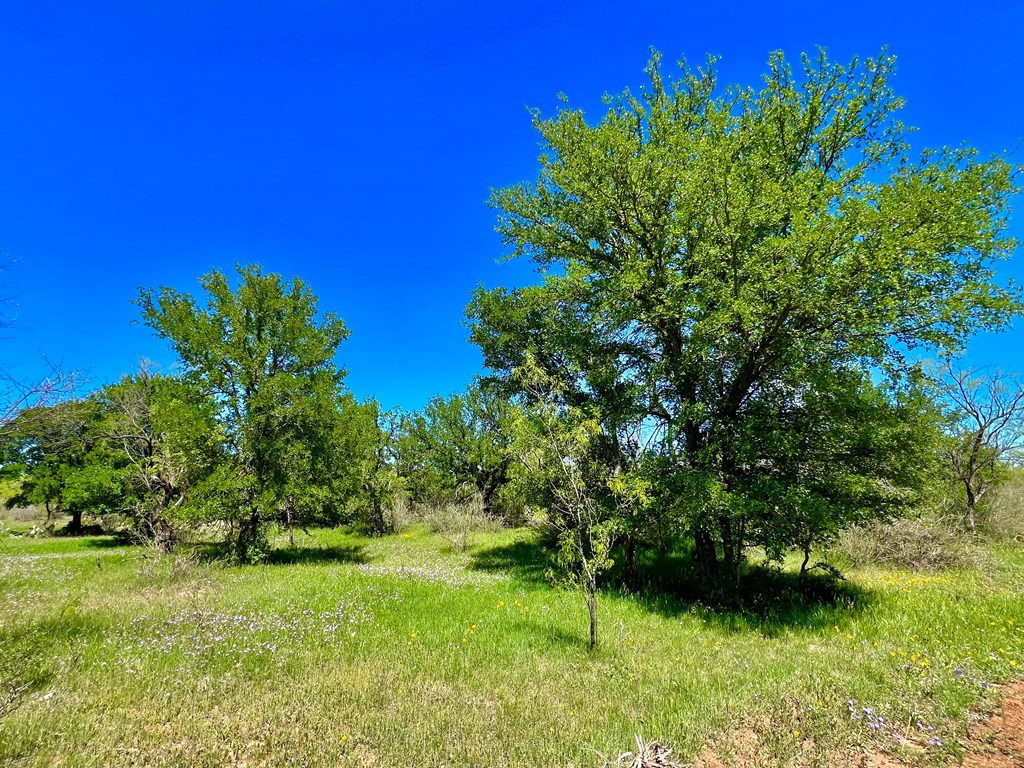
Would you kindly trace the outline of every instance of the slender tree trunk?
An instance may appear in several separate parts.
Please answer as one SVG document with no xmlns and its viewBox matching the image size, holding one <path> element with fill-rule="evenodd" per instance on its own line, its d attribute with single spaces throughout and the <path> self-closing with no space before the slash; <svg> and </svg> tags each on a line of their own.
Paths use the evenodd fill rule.
<svg viewBox="0 0 1024 768">
<path fill-rule="evenodd" d="M 625 577 L 628 584 L 632 586 L 636 586 L 638 581 L 638 574 L 636 560 L 636 541 L 634 535 L 626 535 L 623 542 L 624 550 L 624 555 Z"/>
<path fill-rule="evenodd" d="M 286 516 L 289 538 L 289 546 L 294 549 L 295 546 L 292 512 L 294 503 L 293 497 L 289 496 L 286 505 Z"/>
<path fill-rule="evenodd" d="M 965 525 L 971 530 L 976 529 L 976 516 L 975 512 L 978 501 L 978 497 L 970 482 L 965 482 L 966 493 L 967 497 L 967 503 L 964 518 Z"/>
<path fill-rule="evenodd" d="M 595 576 L 590 576 L 588 583 L 588 590 L 587 601 L 589 613 L 590 625 L 590 634 L 589 647 L 592 652 L 596 648 L 597 640 L 597 590 Z"/>
<path fill-rule="evenodd" d="M 810 544 L 806 544 L 803 548 L 804 557 L 802 561 L 798 578 L 798 583 L 802 584 L 810 560 L 811 552 Z"/>
</svg>

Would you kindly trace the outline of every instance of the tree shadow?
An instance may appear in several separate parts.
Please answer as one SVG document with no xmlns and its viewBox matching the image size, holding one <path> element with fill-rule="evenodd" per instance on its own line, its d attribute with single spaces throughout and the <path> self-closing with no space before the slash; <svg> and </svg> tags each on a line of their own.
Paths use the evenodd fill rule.
<svg viewBox="0 0 1024 768">
<path fill-rule="evenodd" d="M 91 536 L 83 540 L 81 543 L 85 548 L 94 549 L 120 548 L 132 545 L 136 543 L 130 537 L 117 535 L 106 534 L 101 536 Z"/>
<path fill-rule="evenodd" d="M 875 598 L 872 592 L 857 585 L 819 572 L 808 572 L 801 578 L 798 574 L 762 565 L 751 565 L 744 568 L 738 586 L 707 580 L 687 549 L 638 553 L 636 574 L 628 579 L 624 570 L 622 552 L 616 552 L 614 567 L 604 574 L 602 589 L 604 593 L 637 603 L 651 611 L 672 618 L 693 615 L 730 631 L 744 632 L 755 631 L 770 637 L 792 629 L 820 629 L 842 623 L 872 604 Z M 503 572 L 522 582 L 533 584 L 548 583 L 546 573 L 551 564 L 550 555 L 538 537 L 527 537 L 509 544 L 479 549 L 472 554 L 469 567 L 486 572 Z"/>
<path fill-rule="evenodd" d="M 351 563 L 360 564 L 369 562 L 369 558 L 364 545 L 360 544 L 342 545 L 303 547 L 289 547 L 276 549 L 271 552 L 267 560 L 268 564 L 275 565 L 304 564 L 330 564 Z"/>
<path fill-rule="evenodd" d="M 176 552 L 181 551 L 186 551 L 196 558 L 201 562 L 212 563 L 224 563 L 230 559 L 231 549 L 227 542 L 219 541 L 193 541 L 185 543 L 181 546 L 176 548 Z"/>
<path fill-rule="evenodd" d="M 473 552 L 469 564 L 470 568 L 486 572 L 502 572 L 510 575 L 517 580 L 533 584 L 547 583 L 546 572 L 550 565 L 550 558 L 540 541 L 530 538 L 523 538 L 512 543 L 479 549 Z"/>
<path fill-rule="evenodd" d="M 77 538 L 108 535 L 101 524 L 95 523 L 84 524 L 76 528 L 72 527 L 70 523 L 59 527 L 54 526 L 50 535 L 55 538 Z"/>
<path fill-rule="evenodd" d="M 636 575 L 628 580 L 620 564 L 615 566 L 607 580 L 621 596 L 637 601 L 652 610 L 667 616 L 698 615 L 704 620 L 731 631 L 756 631 L 767 636 L 773 636 L 792 629 L 819 629 L 843 623 L 872 604 L 876 597 L 871 591 L 835 576 L 817 572 L 800 574 L 765 565 L 747 565 L 742 570 L 739 584 L 708 580 L 687 551 L 648 554 L 638 558 Z"/>
</svg>

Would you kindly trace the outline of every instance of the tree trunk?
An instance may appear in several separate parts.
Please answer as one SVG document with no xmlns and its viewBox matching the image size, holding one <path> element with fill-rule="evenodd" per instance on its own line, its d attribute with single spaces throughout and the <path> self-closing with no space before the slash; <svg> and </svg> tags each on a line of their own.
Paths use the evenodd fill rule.
<svg viewBox="0 0 1024 768">
<path fill-rule="evenodd" d="M 68 533 L 77 534 L 81 532 L 82 528 L 82 516 L 83 514 L 81 510 L 72 510 L 71 513 L 72 519 L 66 529 Z"/>
<path fill-rule="evenodd" d="M 708 529 L 704 528 L 699 528 L 694 531 L 695 549 L 695 558 L 703 576 L 710 579 L 718 578 L 719 567 L 715 543 Z"/>
<path fill-rule="evenodd" d="M 803 546 L 804 557 L 802 561 L 798 578 L 798 584 L 802 584 L 809 562 L 811 554 L 811 548 L 809 543 Z"/>
<path fill-rule="evenodd" d="M 262 559 L 266 555 L 259 511 L 253 511 L 250 516 L 239 521 L 238 533 L 235 542 L 235 555 L 240 562 L 252 562 Z"/>
<path fill-rule="evenodd" d="M 964 522 L 968 529 L 973 531 L 976 527 L 976 507 L 979 499 L 974 489 L 969 482 L 965 483 L 967 499 L 967 503 L 964 518 Z"/>
<path fill-rule="evenodd" d="M 719 523 L 721 533 L 723 560 L 723 575 L 732 579 L 734 586 L 738 587 L 740 579 L 740 569 L 743 558 L 741 536 L 735 529 L 732 520 L 726 516 L 720 516 Z"/>
<path fill-rule="evenodd" d="M 624 550 L 624 560 L 625 576 L 627 583 L 631 586 L 636 586 L 638 581 L 638 576 L 636 560 L 636 541 L 633 535 L 626 535 L 623 542 Z"/>
<path fill-rule="evenodd" d="M 289 545 L 291 548 L 295 548 L 294 532 L 292 516 L 292 511 L 294 503 L 293 497 L 288 497 L 286 505 L 286 517 L 289 539 Z"/>
<path fill-rule="evenodd" d="M 158 554 L 163 555 L 168 555 L 173 553 L 174 545 L 174 537 L 172 528 L 166 519 L 159 517 L 152 524 L 154 535 L 154 545 Z"/>
<path fill-rule="evenodd" d="M 597 591 L 595 577 L 590 577 L 588 584 L 588 592 L 587 599 L 590 623 L 590 634 L 589 647 L 592 652 L 596 648 L 597 638 Z"/>
</svg>

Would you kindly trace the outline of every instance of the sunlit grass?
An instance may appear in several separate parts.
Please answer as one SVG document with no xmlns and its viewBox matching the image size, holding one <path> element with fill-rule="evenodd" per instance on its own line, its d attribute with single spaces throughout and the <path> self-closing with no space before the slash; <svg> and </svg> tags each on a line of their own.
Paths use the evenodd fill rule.
<svg viewBox="0 0 1024 768">
<path fill-rule="evenodd" d="M 579 596 L 547 586 L 531 535 L 524 530 L 481 535 L 467 552 L 458 552 L 442 539 L 415 527 L 404 534 L 373 540 L 336 530 L 299 534 L 294 551 L 281 544 L 272 565 L 235 568 L 212 562 L 154 561 L 142 551 L 97 539 L 5 539 L 0 566 L 3 689 L 25 688 L 0 723 L 0 762 L 24 765 L 276 765 L 485 766 L 594 765 L 632 746 L 634 733 L 666 742 L 683 761 L 709 748 L 725 755 L 748 748 L 752 732 L 761 758 L 784 763 L 798 755 L 873 744 L 928 764 L 956 755 L 970 709 L 994 701 L 995 685 L 1017 676 L 1024 661 L 1023 558 L 1019 550 L 997 551 L 993 572 L 964 571 L 929 574 L 858 571 L 840 593 L 816 600 L 785 592 L 795 583 L 784 575 L 750 576 L 756 594 L 740 602 L 713 606 L 658 590 L 636 595 L 606 590 L 601 597 L 599 651 L 586 651 L 586 616 Z"/>
</svg>

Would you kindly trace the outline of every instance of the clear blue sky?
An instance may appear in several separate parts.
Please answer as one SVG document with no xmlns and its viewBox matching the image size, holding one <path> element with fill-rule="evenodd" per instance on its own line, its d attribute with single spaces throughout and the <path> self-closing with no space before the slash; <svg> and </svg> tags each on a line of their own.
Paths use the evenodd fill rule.
<svg viewBox="0 0 1024 768">
<path fill-rule="evenodd" d="M 596 117 L 602 94 L 641 84 L 650 45 L 672 60 L 719 54 L 722 81 L 755 84 L 773 48 L 793 56 L 822 44 L 834 59 L 877 54 L 884 44 L 899 58 L 895 89 L 909 101 L 904 120 L 921 128 L 913 140 L 918 147 L 969 143 L 987 154 L 1013 149 L 1024 136 L 1024 12 L 1018 3 L 759 3 L 611 2 L 597 3 L 261 2 L 33 2 L 4 2 L 0 33 L 0 251 L 17 264 L 0 277 L 17 301 L 16 324 L 0 342 L 0 363 L 28 378 L 40 372 L 42 354 L 68 368 L 89 369 L 96 385 L 134 370 L 140 355 L 168 365 L 174 357 L 144 326 L 132 324 L 137 286 L 169 285 L 194 291 L 199 274 L 246 260 L 309 281 L 325 308 L 339 312 L 353 332 L 338 356 L 358 397 L 376 396 L 385 407 L 419 408 L 433 394 L 460 390 L 480 369 L 480 355 L 466 340 L 461 315 L 474 285 L 520 284 L 532 278 L 527 264 L 497 264 L 503 250 L 486 202 L 490 188 L 536 178 L 538 145 L 525 107 L 554 112 L 559 91 Z M 1024 323 L 1012 332 L 972 343 L 971 361 L 1024 370 Z M 1024 280 L 1023 254 L 1000 271 Z M 1024 235 L 1024 201 L 1019 201 L 1013 231 Z"/>
</svg>

